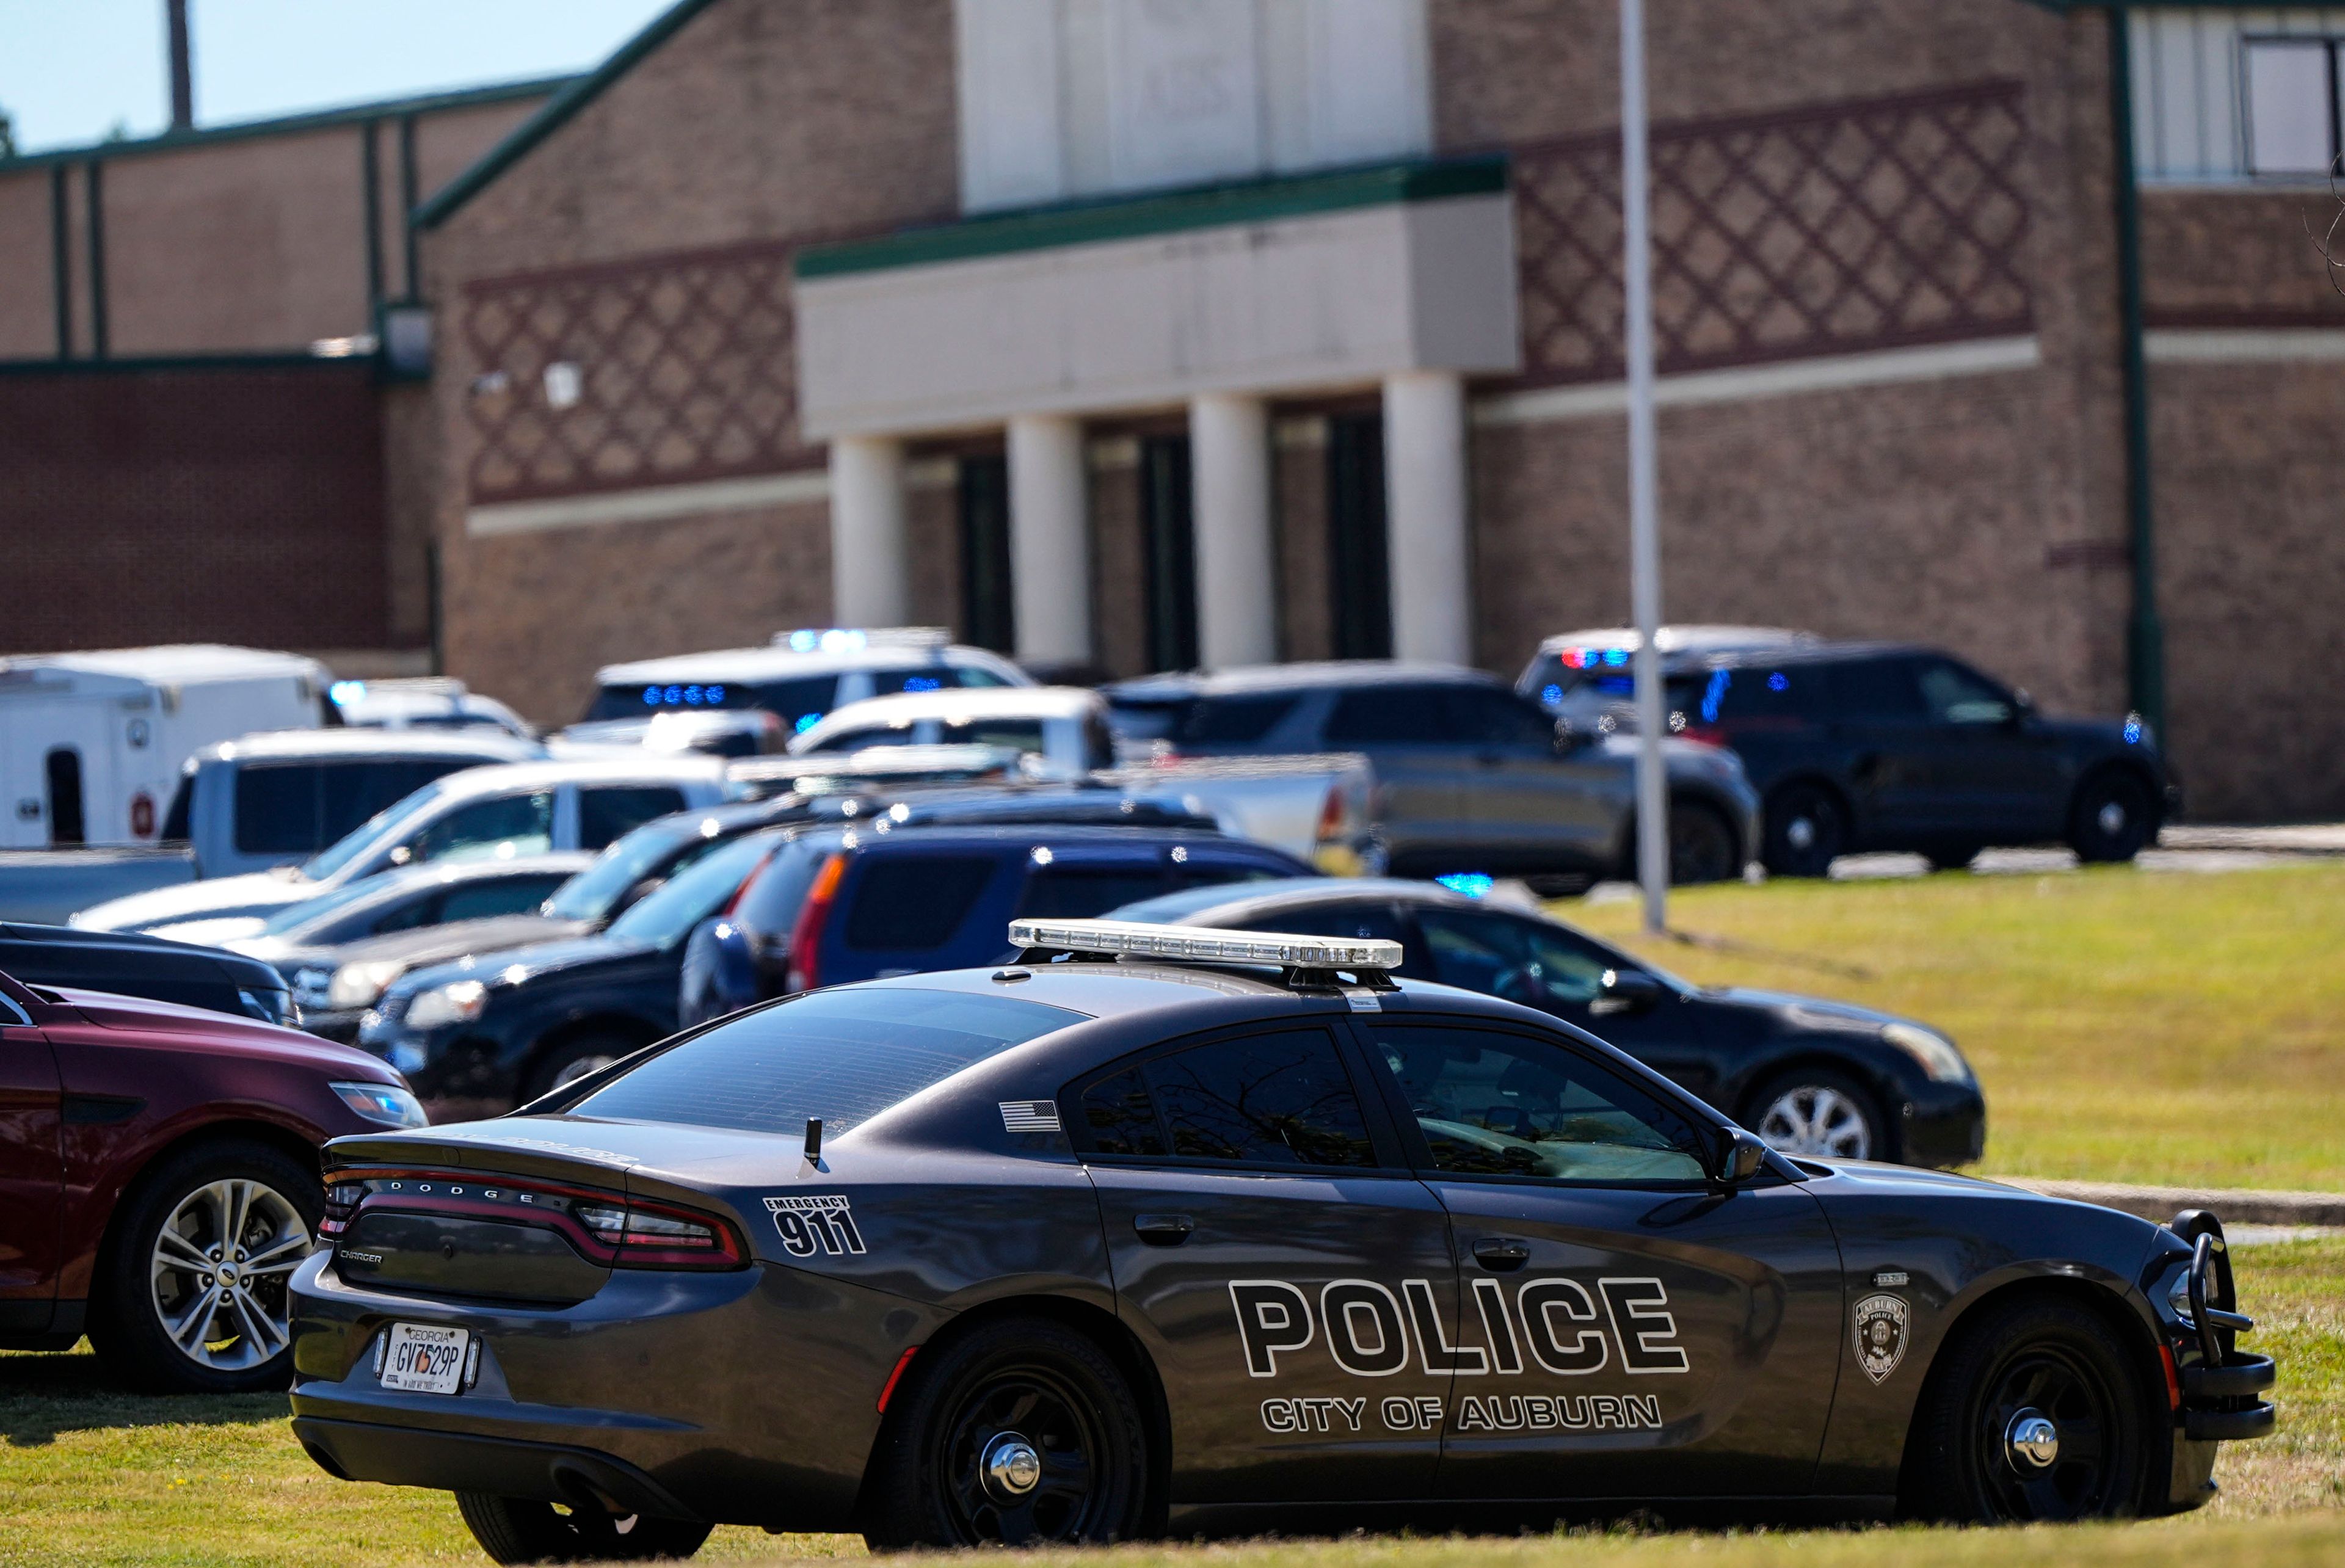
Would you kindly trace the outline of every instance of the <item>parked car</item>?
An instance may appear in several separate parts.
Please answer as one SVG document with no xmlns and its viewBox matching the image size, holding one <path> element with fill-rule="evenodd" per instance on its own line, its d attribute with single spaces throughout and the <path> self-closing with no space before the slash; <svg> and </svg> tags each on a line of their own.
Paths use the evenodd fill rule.
<svg viewBox="0 0 2345 1568">
<path fill-rule="evenodd" d="M 654 753 L 692 753 L 739 759 L 785 752 L 788 736 L 777 716 L 760 708 L 725 711 L 660 711 L 644 716 L 579 723 L 562 731 L 548 743 L 556 754 L 581 754 L 616 748 L 640 747 Z"/>
<path fill-rule="evenodd" d="M 153 927 L 146 934 L 172 940 L 234 949 L 274 962 L 291 947 L 336 946 L 368 936 L 535 908 L 563 882 L 594 858 L 582 852 L 478 859 L 450 858 L 420 864 L 344 883 L 312 898 L 263 914 L 204 918 Z"/>
<path fill-rule="evenodd" d="M 1090 690 L 1070 687 L 1035 688 L 909 692 L 844 704 L 805 729 L 788 744 L 793 756 L 856 752 L 882 745 L 979 745 L 1016 750 L 1030 759 L 1042 775 L 1070 780 L 1113 764 L 1117 755 L 1104 703 Z"/>
<path fill-rule="evenodd" d="M 1536 702 L 1579 733 L 1609 732 L 1633 723 L 1633 660 L 1642 638 L 1634 628 L 1608 628 L 1568 632 L 1546 639 L 1515 683 L 1518 693 Z M 1715 653 L 1792 647 L 1818 641 L 1812 633 L 1790 629 L 1753 626 L 1693 624 L 1658 627 L 1654 640 L 1664 679 L 1697 668 L 1703 658 Z"/>
<path fill-rule="evenodd" d="M 1398 941 L 1406 956 L 1398 974 L 1463 987 L 1535 1008 L 1589 1030 L 1714 1105 L 1786 1154 L 1951 1167 L 1978 1160 L 1985 1148 L 1985 1105 L 1972 1067 L 1948 1037 L 1921 1023 L 1842 1003 L 1762 991 L 1699 988 L 1564 923 L 1527 912 L 1493 906 L 1432 883 L 1323 879 L 1174 893 L 1112 911 L 1112 920 Z"/>
<path fill-rule="evenodd" d="M 0 656 L 0 849 L 150 845 L 157 841 L 165 806 L 186 760 L 200 747 L 255 732 L 313 728 L 328 719 L 324 696 L 330 678 L 323 665 L 305 656 L 216 645 L 178 645 L 74 653 Z"/>
<path fill-rule="evenodd" d="M 182 767 L 155 847 L 0 854 L 0 915 L 56 922 L 101 904 L 201 880 L 218 880 L 297 864 L 318 854 L 416 789 L 456 771 L 543 755 L 535 744 L 497 733 L 396 732 L 334 728 L 257 734 L 198 749 Z"/>
<path fill-rule="evenodd" d="M 725 798 L 727 790 L 720 760 L 645 756 L 636 760 L 546 761 L 474 768 L 434 780 L 391 804 L 295 869 L 221 878 L 111 901 L 75 915 L 71 923 L 82 928 L 144 930 L 181 922 L 269 913 L 397 867 L 442 860 L 533 855 L 553 850 L 600 850 L 644 821 Z"/>
<path fill-rule="evenodd" d="M 335 681 L 328 690 L 340 723 L 351 727 L 449 730 L 492 729 L 525 740 L 536 739 L 536 732 L 510 706 L 493 698 L 472 692 L 463 681 L 447 675 Z"/>
<path fill-rule="evenodd" d="M 1121 734 L 1179 756 L 1347 751 L 1365 754 L 1375 776 L 1374 820 L 1383 868 L 1408 876 L 1476 872 L 1527 877 L 1541 892 L 1572 891 L 1596 877 L 1634 874 L 1634 746 L 1614 737 L 1565 734 L 1552 717 L 1487 674 L 1448 666 L 1364 661 L 1258 667 L 1214 673 L 1150 677 L 1106 688 Z M 1738 875 L 1756 847 L 1757 800 L 1734 756 L 1719 747 L 1671 739 L 1666 745 L 1671 800 L 1670 846 L 1674 881 L 1713 881 Z"/>
<path fill-rule="evenodd" d="M 1310 867 L 1278 850 L 1215 834 L 1209 826 L 1149 829 L 1101 825 L 1012 825 L 968 821 L 955 825 L 802 834 L 782 847 L 731 907 L 693 934 L 681 976 L 678 1021 L 688 1025 L 791 992 L 878 976 L 955 967 L 1009 956 L 1001 934 L 1010 917 L 1089 917 L 1124 904 L 1181 889 L 1287 878 Z"/>
<path fill-rule="evenodd" d="M 395 1071 L 361 1053 L 263 1022 L 122 995 L 30 986 L 0 973 L 0 1095 L 6 1101 L 7 1136 L 0 1140 L 0 1346 L 19 1350 L 66 1351 L 86 1331 L 109 1371 L 137 1386 L 158 1391 L 229 1392 L 286 1386 L 292 1364 L 286 1283 L 309 1255 L 324 1209 L 316 1150 L 330 1137 L 422 1125 L 422 1112 Z"/>
<path fill-rule="evenodd" d="M 91 932 L 59 926 L 0 922 L 0 970 L 25 985 L 100 991 L 164 1002 L 291 1027 L 301 1025 L 284 976 L 268 964 L 242 955 L 137 934 Z"/>
<path fill-rule="evenodd" d="M 782 632 L 768 647 L 716 651 L 606 666 L 596 673 L 597 693 L 584 721 L 642 718 L 660 712 L 757 709 L 772 713 L 793 732 L 803 731 L 836 707 L 879 694 L 966 686 L 1029 686 L 1035 683 L 1012 663 L 983 649 L 953 644 L 939 629 L 829 629 Z"/>
<path fill-rule="evenodd" d="M 1690 734 L 1733 747 L 1765 802 L 1761 860 L 1778 875 L 1823 875 L 1838 855 L 1868 850 L 1917 851 L 1941 869 L 1966 865 L 1983 847 L 2066 842 L 2086 862 L 2126 862 L 2155 841 L 2161 823 L 2180 806 L 2180 788 L 2142 719 L 2056 719 L 2037 713 L 2030 699 L 1936 649 L 1890 643 L 1824 643 L 1793 649 L 1711 655 L 1700 671 L 1672 678 L 1670 702 Z"/>
</svg>

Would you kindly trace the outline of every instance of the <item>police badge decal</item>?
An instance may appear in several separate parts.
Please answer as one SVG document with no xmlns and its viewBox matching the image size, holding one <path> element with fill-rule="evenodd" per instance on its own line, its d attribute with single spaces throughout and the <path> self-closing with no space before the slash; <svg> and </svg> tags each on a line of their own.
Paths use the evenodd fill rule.
<svg viewBox="0 0 2345 1568">
<path fill-rule="evenodd" d="M 1893 1295 L 1878 1294 L 1858 1300 L 1853 1310 L 1853 1334 L 1855 1350 L 1863 1371 L 1875 1385 L 1883 1382 L 1901 1363 L 1907 1346 L 1910 1310 L 1904 1300 Z"/>
</svg>

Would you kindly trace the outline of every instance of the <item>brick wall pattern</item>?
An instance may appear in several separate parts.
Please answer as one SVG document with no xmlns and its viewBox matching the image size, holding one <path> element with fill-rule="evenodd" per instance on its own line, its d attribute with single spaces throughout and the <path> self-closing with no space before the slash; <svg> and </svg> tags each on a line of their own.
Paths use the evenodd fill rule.
<svg viewBox="0 0 2345 1568">
<path fill-rule="evenodd" d="M 1920 95 L 1656 127 L 1652 139 L 1655 307 L 1659 368 L 1682 371 L 2025 332 L 2034 319 L 2022 257 L 2030 217 L 2022 180 L 2027 133 L 2018 83 L 1990 82 Z M 1619 379 L 1624 369 L 1619 147 L 1617 131 L 1537 142 L 1513 149 L 1527 383 L 1546 384 Z"/>
</svg>

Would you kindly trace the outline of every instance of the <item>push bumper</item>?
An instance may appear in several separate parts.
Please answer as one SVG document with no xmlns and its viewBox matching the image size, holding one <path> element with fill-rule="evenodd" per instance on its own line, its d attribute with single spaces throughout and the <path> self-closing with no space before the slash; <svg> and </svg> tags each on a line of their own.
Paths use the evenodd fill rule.
<svg viewBox="0 0 2345 1568">
<path fill-rule="evenodd" d="M 2220 1221 L 2206 1210 L 2185 1210 L 2167 1228 L 2193 1246 L 2193 1254 L 2182 1286 L 2190 1308 L 2186 1318 L 2168 1301 L 2170 1344 L 2165 1346 L 2176 1426 L 2169 1504 L 2180 1510 L 2199 1506 L 2214 1494 L 2213 1469 L 2218 1443 L 2269 1436 L 2276 1425 L 2276 1407 L 2264 1396 L 2276 1381 L 2276 1365 L 2270 1357 L 2238 1350 L 2236 1335 L 2253 1327 L 2252 1320 L 2235 1311 L 2236 1295 Z"/>
</svg>

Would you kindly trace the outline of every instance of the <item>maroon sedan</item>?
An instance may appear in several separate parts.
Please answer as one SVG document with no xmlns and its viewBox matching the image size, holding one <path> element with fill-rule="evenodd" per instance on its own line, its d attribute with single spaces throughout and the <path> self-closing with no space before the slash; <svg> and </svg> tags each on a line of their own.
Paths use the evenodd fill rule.
<svg viewBox="0 0 2345 1568">
<path fill-rule="evenodd" d="M 0 1349 L 65 1350 L 86 1331 L 117 1374 L 149 1390 L 220 1392 L 285 1386 L 290 1371 L 286 1287 L 291 1272 L 310 1253 L 323 1204 L 317 1149 L 329 1137 L 423 1124 L 425 1118 L 400 1074 L 367 1054 L 274 1025 L 165 1003 L 95 992 L 27 987 L 0 974 Z"/>
</svg>

